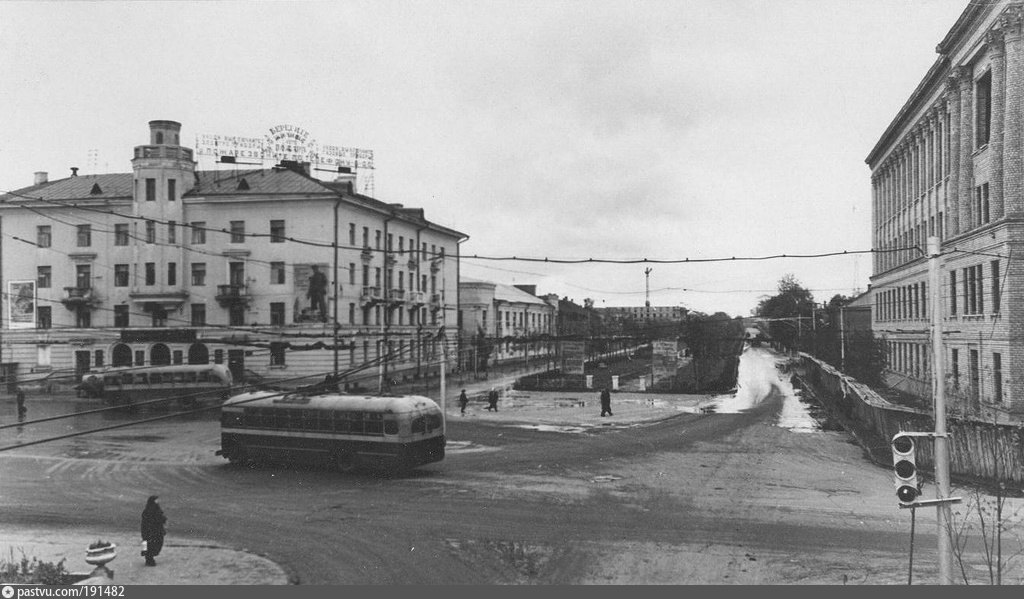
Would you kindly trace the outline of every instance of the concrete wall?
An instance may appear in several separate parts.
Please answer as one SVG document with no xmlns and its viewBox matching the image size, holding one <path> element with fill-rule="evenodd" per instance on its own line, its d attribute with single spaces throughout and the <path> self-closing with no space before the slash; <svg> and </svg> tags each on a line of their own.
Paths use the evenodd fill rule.
<svg viewBox="0 0 1024 599">
<path fill-rule="evenodd" d="M 934 431 L 933 413 L 891 404 L 865 385 L 842 374 L 829 365 L 806 354 L 800 354 L 801 360 L 797 370 L 798 378 L 808 386 L 827 409 L 839 414 L 868 452 L 881 461 L 881 456 L 891 456 L 889 444 L 894 434 L 901 431 Z M 961 479 L 983 479 L 990 481 L 1000 479 L 1014 483 L 1024 483 L 1024 427 L 1010 424 L 997 424 L 951 415 L 947 415 L 947 430 L 950 435 L 950 474 Z M 925 442 L 918 445 L 918 463 L 925 473 L 934 467 L 934 455 L 931 443 Z"/>
</svg>

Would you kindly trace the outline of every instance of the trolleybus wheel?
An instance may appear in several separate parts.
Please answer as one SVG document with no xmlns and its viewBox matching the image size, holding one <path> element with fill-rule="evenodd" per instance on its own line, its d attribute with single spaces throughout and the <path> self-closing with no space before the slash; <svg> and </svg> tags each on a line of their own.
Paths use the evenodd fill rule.
<svg viewBox="0 0 1024 599">
<path fill-rule="evenodd" d="M 334 455 L 334 465 L 337 470 L 344 473 L 351 473 L 356 469 L 355 456 L 349 452 L 340 452 Z"/>
</svg>

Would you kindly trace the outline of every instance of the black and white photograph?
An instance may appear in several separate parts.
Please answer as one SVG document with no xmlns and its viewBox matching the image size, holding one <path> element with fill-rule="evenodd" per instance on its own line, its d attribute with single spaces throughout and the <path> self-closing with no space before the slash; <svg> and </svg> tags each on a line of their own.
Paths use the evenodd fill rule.
<svg viewBox="0 0 1024 599">
<path fill-rule="evenodd" d="M 56 0 L 0 2 L 0 593 L 18 599 L 41 586 L 78 587 L 64 596 L 133 596 L 133 587 L 182 586 L 337 587 L 432 586 L 477 593 L 481 587 L 565 587 L 1018 585 L 1024 583 L 1024 183 L 1024 0 Z"/>
</svg>

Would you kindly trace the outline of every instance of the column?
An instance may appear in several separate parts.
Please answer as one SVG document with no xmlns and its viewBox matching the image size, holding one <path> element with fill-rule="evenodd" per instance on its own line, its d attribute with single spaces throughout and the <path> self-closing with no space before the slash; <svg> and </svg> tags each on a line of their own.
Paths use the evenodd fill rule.
<svg viewBox="0 0 1024 599">
<path fill-rule="evenodd" d="M 991 106 L 992 110 L 990 140 L 991 171 L 993 175 L 989 183 L 990 217 L 992 221 L 1000 219 L 1004 215 L 1003 190 L 1003 149 L 1006 88 L 1005 90 L 1006 68 L 1003 35 L 1002 30 L 996 29 L 989 32 L 987 36 L 991 61 L 992 91 Z"/>
<path fill-rule="evenodd" d="M 960 109 L 960 85 L 956 78 L 952 76 L 947 80 L 946 89 L 946 98 L 949 114 L 948 134 L 950 142 L 947 150 L 949 157 L 949 183 L 946 187 L 946 215 L 948 227 L 944 234 L 948 237 L 952 237 L 960 232 L 958 207 L 959 203 L 960 152 L 960 122 L 961 118 Z"/>
<path fill-rule="evenodd" d="M 957 67 L 956 73 L 960 86 L 960 144 L 959 153 L 960 159 L 957 203 L 955 209 L 958 214 L 958 232 L 963 232 L 973 227 L 970 218 L 971 185 L 973 168 L 973 102 L 972 88 L 973 82 L 971 71 L 964 67 Z"/>
<path fill-rule="evenodd" d="M 1022 193 L 1021 178 L 1024 174 L 1021 127 L 1023 126 L 1021 111 L 1022 88 L 1024 88 L 1024 56 L 1022 56 L 1022 8 L 1018 6 L 1009 8 L 1002 16 L 1002 28 L 1004 33 L 1005 63 L 1005 91 L 1003 107 L 1004 117 L 1002 188 L 1003 214 L 1024 212 L 1024 198 Z"/>
</svg>

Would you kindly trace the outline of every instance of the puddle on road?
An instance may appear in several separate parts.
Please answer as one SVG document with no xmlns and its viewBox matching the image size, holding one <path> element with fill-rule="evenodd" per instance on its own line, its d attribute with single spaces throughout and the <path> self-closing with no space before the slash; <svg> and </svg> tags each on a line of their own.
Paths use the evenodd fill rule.
<svg viewBox="0 0 1024 599">
<path fill-rule="evenodd" d="M 803 397 L 799 389 L 794 389 L 789 376 L 780 372 L 776 365 L 782 362 L 779 358 L 767 352 L 745 352 L 740 362 L 737 390 L 731 394 L 716 396 L 698 406 L 694 411 L 701 413 L 739 413 L 754 407 L 770 395 L 773 389 L 783 395 L 782 408 L 775 425 L 800 433 L 843 430 L 842 426 L 832 420 L 822 406 L 812 399 Z"/>
</svg>

